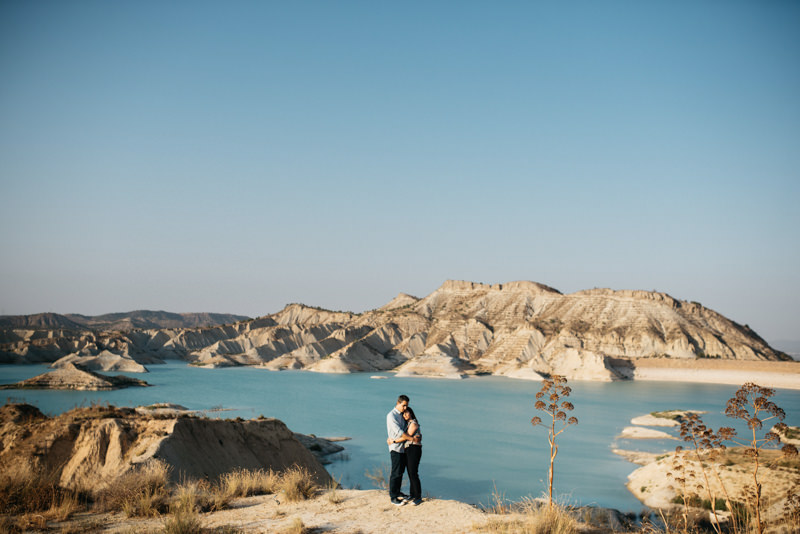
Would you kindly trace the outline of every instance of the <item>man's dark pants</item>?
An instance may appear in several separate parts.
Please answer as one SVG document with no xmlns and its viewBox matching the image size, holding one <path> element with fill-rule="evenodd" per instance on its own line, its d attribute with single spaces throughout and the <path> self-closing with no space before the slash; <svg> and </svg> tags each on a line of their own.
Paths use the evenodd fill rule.
<svg viewBox="0 0 800 534">
<path fill-rule="evenodd" d="M 389 483 L 389 494 L 391 499 L 395 499 L 399 497 L 401 490 L 402 480 L 406 465 L 406 457 L 405 453 L 390 451 L 391 461 L 391 471 Z"/>
</svg>

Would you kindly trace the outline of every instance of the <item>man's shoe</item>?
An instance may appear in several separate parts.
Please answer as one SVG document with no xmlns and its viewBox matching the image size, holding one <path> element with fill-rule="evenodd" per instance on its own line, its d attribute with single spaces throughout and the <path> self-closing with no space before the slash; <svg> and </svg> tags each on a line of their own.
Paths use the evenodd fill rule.
<svg viewBox="0 0 800 534">
<path fill-rule="evenodd" d="M 391 503 L 396 506 L 402 506 L 406 504 L 406 501 L 403 500 L 398 498 L 393 498 L 392 500 L 391 498 Z"/>
<path fill-rule="evenodd" d="M 411 499 L 412 498 L 408 495 L 403 493 L 399 493 L 398 496 L 398 498 L 403 500 L 406 501 L 410 501 Z"/>
<path fill-rule="evenodd" d="M 409 502 L 412 506 L 417 506 L 423 503 L 422 499 L 414 499 Z"/>
</svg>

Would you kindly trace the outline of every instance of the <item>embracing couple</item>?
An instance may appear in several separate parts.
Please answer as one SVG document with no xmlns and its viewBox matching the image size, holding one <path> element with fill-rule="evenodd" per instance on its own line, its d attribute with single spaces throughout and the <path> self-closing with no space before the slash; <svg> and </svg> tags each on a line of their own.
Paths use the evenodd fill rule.
<svg viewBox="0 0 800 534">
<path fill-rule="evenodd" d="M 391 471 L 389 485 L 389 493 L 392 504 L 399 506 L 409 503 L 415 506 L 422 503 L 421 486 L 418 471 L 422 450 L 420 426 L 413 411 L 409 406 L 409 398 L 405 395 L 400 395 L 395 406 L 387 415 L 387 443 L 389 447 L 391 459 Z M 410 495 L 401 494 L 401 488 L 404 471 L 407 471 L 410 485 Z"/>
</svg>

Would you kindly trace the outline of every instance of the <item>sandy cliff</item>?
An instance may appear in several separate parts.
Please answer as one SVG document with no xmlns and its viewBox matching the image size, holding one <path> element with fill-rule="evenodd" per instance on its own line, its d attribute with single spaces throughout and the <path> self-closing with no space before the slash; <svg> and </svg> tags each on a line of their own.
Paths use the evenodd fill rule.
<svg viewBox="0 0 800 534">
<path fill-rule="evenodd" d="M 103 407 L 76 409 L 54 418 L 48 418 L 31 405 L 9 404 L 0 408 L 0 466 L 27 461 L 54 474 L 62 486 L 93 491 L 103 488 L 116 478 L 151 459 L 161 460 L 170 466 L 172 479 L 177 482 L 183 477 L 213 479 L 224 473 L 238 468 L 283 470 L 293 465 L 304 467 L 324 486 L 332 479 L 319 462 L 281 421 L 269 418 L 250 420 L 215 420 L 183 415 L 145 415 L 134 410 Z"/>
</svg>

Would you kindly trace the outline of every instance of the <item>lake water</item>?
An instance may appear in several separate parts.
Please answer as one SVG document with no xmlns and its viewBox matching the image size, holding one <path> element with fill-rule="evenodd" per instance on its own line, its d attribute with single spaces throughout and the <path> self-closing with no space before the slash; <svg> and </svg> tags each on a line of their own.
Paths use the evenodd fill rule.
<svg viewBox="0 0 800 534">
<path fill-rule="evenodd" d="M 208 416 L 226 418 L 268 416 L 283 420 L 293 431 L 321 436 L 347 436 L 346 454 L 326 467 L 346 487 L 374 488 L 365 472 L 382 466 L 388 472 L 389 456 L 386 443 L 385 417 L 400 393 L 408 395 L 422 426 L 424 446 L 420 472 L 424 494 L 479 504 L 489 504 L 494 487 L 510 499 L 541 495 L 546 489 L 548 450 L 546 429 L 529 424 L 535 414 L 534 397 L 541 383 L 497 377 L 484 377 L 456 380 L 421 378 L 397 378 L 385 372 L 386 379 L 373 379 L 367 374 L 334 375 L 297 371 L 276 372 L 254 368 L 200 369 L 178 362 L 150 366 L 150 374 L 128 375 L 143 378 L 155 387 L 99 392 L 16 390 L 5 391 L 10 400 L 34 404 L 47 414 L 54 415 L 74 407 L 101 401 L 124 407 L 170 401 L 194 410 L 209 410 Z M 574 382 L 570 399 L 579 422 L 558 437 L 559 451 L 556 461 L 555 491 L 562 503 L 607 506 L 634 513 L 643 507 L 625 488 L 627 475 L 637 467 L 611 452 L 612 448 L 654 451 L 674 450 L 678 440 L 624 440 L 616 437 L 633 417 L 661 410 L 686 409 L 705 410 L 704 421 L 712 427 L 734 426 L 742 433 L 745 429 L 723 415 L 725 404 L 738 387 L 734 386 L 662 382 Z M 800 390 L 778 390 L 773 400 L 787 412 L 786 424 L 800 425 Z M 48 371 L 47 367 L 0 365 L 0 383 L 11 383 Z M 223 406 L 227 411 L 210 411 Z"/>
</svg>

